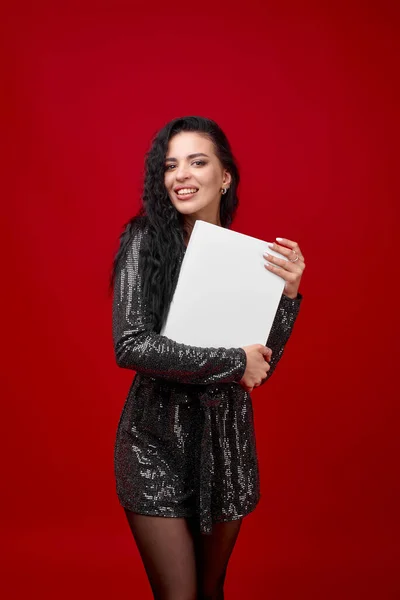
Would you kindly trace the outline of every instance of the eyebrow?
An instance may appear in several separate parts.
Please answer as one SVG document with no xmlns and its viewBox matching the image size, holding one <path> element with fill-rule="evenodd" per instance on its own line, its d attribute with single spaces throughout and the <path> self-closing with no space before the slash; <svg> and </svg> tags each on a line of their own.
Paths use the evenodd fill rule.
<svg viewBox="0 0 400 600">
<path fill-rule="evenodd" d="M 187 156 L 188 159 L 190 159 L 201 156 L 209 158 L 209 156 L 203 153 L 195 153 Z M 166 161 L 177 161 L 177 159 L 173 157 L 169 157 L 164 160 Z"/>
</svg>

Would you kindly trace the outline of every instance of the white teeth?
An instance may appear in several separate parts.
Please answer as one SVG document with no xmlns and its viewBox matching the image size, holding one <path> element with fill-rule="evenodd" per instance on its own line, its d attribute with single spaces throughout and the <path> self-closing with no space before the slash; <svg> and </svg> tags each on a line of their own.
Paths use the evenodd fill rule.
<svg viewBox="0 0 400 600">
<path fill-rule="evenodd" d="M 187 194 L 196 192 L 198 190 L 190 188 L 184 188 L 186 189 L 181 189 L 176 193 L 179 195 Z"/>
</svg>

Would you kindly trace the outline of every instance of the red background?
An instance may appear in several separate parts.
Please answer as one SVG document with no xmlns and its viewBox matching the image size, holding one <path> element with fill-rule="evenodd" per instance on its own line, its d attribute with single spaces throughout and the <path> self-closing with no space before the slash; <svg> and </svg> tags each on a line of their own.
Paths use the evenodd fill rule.
<svg viewBox="0 0 400 600">
<path fill-rule="evenodd" d="M 155 132 L 173 117 L 197 114 L 214 118 L 227 133 L 241 169 L 240 210 L 233 229 L 268 240 L 281 236 L 298 242 L 308 264 L 299 290 L 304 296 L 302 309 L 284 356 L 270 383 L 253 393 L 263 497 L 258 509 L 246 519 L 232 558 L 226 586 L 226 598 L 313 599 L 392 599 L 400 597 L 398 562 L 398 427 L 394 359 L 398 313 L 398 239 L 396 235 L 395 122 L 399 100 L 396 89 L 399 24 L 395 2 L 244 3 L 148 3 L 148 8 L 111 2 L 16 5 L 2 18 L 5 73 L 2 104 L 5 150 L 3 258 L 4 310 L 2 500 L 7 598 L 150 598 L 149 587 L 114 488 L 113 447 L 117 424 L 133 373 L 116 368 L 111 340 L 111 300 L 107 293 L 108 275 L 121 227 L 138 207 L 145 153 Z"/>
</svg>

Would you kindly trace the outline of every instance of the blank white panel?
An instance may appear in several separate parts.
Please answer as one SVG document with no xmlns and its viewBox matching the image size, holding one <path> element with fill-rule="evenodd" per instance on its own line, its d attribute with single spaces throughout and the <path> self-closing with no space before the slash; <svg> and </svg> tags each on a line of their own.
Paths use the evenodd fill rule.
<svg viewBox="0 0 400 600">
<path fill-rule="evenodd" d="M 202 221 L 196 220 L 182 264 L 178 282 L 168 315 L 161 334 L 181 343 L 203 347 L 239 347 L 256 343 L 266 344 L 267 339 L 284 289 L 284 279 L 264 268 L 266 262 L 262 255 L 265 251 L 280 258 L 285 258 L 267 247 L 267 242 Z"/>
</svg>

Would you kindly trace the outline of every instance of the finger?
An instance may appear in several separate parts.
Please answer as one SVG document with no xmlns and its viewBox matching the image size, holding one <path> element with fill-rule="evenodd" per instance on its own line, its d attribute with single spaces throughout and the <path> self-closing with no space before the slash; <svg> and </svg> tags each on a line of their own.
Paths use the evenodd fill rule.
<svg viewBox="0 0 400 600">
<path fill-rule="evenodd" d="M 299 261 L 293 262 L 285 259 L 281 259 L 267 253 L 264 253 L 264 259 L 270 263 L 272 263 L 276 266 L 278 266 L 289 271 L 297 272 L 296 271 L 297 268 L 298 270 L 299 264 L 298 266 Z"/>
<path fill-rule="evenodd" d="M 295 251 L 299 257 L 299 259 L 304 260 L 301 250 L 297 242 L 284 238 L 277 238 L 275 239 L 280 242 L 278 243 L 275 242 L 267 245 L 272 249 L 286 256 L 290 255 L 292 251 Z M 287 247 L 283 246 L 284 243 Z"/>
<path fill-rule="evenodd" d="M 260 349 L 260 351 L 263 355 L 267 355 L 271 352 L 272 352 L 268 347 L 264 346 L 263 345 Z"/>
<path fill-rule="evenodd" d="M 273 243 L 274 244 L 269 244 L 269 248 L 275 252 L 285 257 L 288 262 L 293 262 L 292 257 L 294 251 L 299 258 L 296 262 L 303 261 L 304 259 L 299 248 L 295 249 L 286 248 L 277 244 Z M 269 255 L 279 260 L 283 260 L 279 256 Z M 264 258 L 268 253 L 267 251 L 263 253 Z"/>
<path fill-rule="evenodd" d="M 285 244 L 290 247 L 292 247 L 297 244 L 295 241 L 280 237 L 276 237 L 277 242 Z"/>
<path fill-rule="evenodd" d="M 263 266 L 268 270 L 277 274 L 287 281 L 293 283 L 298 277 L 298 276 L 302 274 L 302 268 L 299 266 L 293 265 L 295 266 L 289 266 L 283 265 L 282 267 L 268 263 Z M 292 265 L 294 263 L 289 263 Z"/>
<path fill-rule="evenodd" d="M 267 347 L 268 353 L 266 356 L 266 360 L 269 362 L 271 360 L 272 354 L 272 350 L 268 348 Z"/>
<path fill-rule="evenodd" d="M 253 387 L 255 386 L 251 387 L 249 387 L 244 385 L 242 386 L 245 391 L 245 392 L 249 393 L 253 391 Z"/>
<path fill-rule="evenodd" d="M 250 393 L 253 389 L 253 387 L 249 387 L 247 386 L 243 383 L 240 384 L 243 389 L 247 392 Z"/>
</svg>

